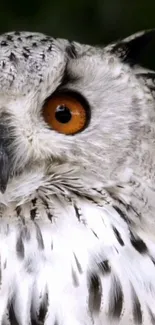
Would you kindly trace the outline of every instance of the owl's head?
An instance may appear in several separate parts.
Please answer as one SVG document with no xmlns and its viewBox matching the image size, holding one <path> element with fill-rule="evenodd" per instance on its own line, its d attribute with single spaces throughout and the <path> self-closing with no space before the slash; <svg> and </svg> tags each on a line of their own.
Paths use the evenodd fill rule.
<svg viewBox="0 0 155 325">
<path fill-rule="evenodd" d="M 55 184 L 61 183 L 61 175 L 65 175 L 68 183 L 74 178 L 75 186 L 78 179 L 89 182 L 93 188 L 94 179 L 99 181 L 112 179 L 129 168 L 136 171 L 146 153 L 152 150 L 151 144 L 153 140 L 153 123 L 155 116 L 153 95 L 154 85 L 153 81 L 155 74 L 137 66 L 137 60 L 141 51 L 154 35 L 154 31 L 146 31 L 105 47 L 92 47 L 61 39 L 55 39 L 45 35 L 26 32 L 7 33 L 0 37 L 0 189 L 4 193 L 13 182 L 15 187 L 23 185 L 24 189 L 20 188 L 21 193 L 25 191 L 32 192 L 44 183 L 51 175 L 55 175 Z"/>
</svg>

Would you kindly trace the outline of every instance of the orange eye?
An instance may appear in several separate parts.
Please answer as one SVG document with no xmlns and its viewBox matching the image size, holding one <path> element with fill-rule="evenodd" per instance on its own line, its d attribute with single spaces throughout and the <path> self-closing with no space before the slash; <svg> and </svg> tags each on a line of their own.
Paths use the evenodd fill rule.
<svg viewBox="0 0 155 325">
<path fill-rule="evenodd" d="M 62 133 L 68 135 L 72 135 L 81 131 L 85 128 L 88 122 L 88 108 L 86 103 L 81 100 L 78 97 L 80 96 L 74 96 L 73 92 L 72 94 L 66 93 L 59 93 L 61 94 L 56 94 L 52 96 L 52 97 L 48 99 L 43 108 L 43 116 L 46 123 L 54 130 L 60 133 Z"/>
</svg>

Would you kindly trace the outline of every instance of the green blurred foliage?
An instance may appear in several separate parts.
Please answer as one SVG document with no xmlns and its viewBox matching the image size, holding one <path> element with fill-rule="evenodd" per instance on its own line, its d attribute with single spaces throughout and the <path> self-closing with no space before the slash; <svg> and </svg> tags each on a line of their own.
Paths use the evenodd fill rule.
<svg viewBox="0 0 155 325">
<path fill-rule="evenodd" d="M 9 0 L 0 0 L 1 7 L 0 16 L 0 33 L 12 30 L 27 30 L 43 32 L 56 37 L 67 38 L 85 43 L 96 44 L 104 44 L 129 35 L 137 31 L 155 27 L 155 0 L 77 0 L 29 0 L 25 1 Z M 154 63 L 154 57 L 151 53 L 151 62 Z M 155 44 L 154 46 L 154 54 L 155 52 Z"/>
</svg>

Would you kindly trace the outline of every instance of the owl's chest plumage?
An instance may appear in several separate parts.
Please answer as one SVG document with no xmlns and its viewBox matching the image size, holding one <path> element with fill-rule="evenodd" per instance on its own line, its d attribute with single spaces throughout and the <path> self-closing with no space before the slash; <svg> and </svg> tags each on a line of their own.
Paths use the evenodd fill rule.
<svg viewBox="0 0 155 325">
<path fill-rule="evenodd" d="M 67 324 L 71 322 L 82 322 L 82 319 L 91 319 L 90 314 L 88 317 L 88 281 L 87 276 L 88 260 L 90 259 L 92 246 L 96 244 L 96 235 L 91 230 L 86 231 L 86 227 L 85 220 L 82 220 L 78 208 L 66 199 L 52 196 L 49 198 L 35 198 L 29 203 L 25 203 L 24 205 L 13 210 L 7 208 L 3 213 L 0 226 L 1 238 L 1 291 L 3 303 L 0 315 L 2 319 L 6 322 L 6 318 L 10 318 L 12 323 L 12 317 L 16 318 L 18 323 L 27 324 L 31 321 L 38 322 L 45 317 L 47 318 L 47 323 L 57 323 L 63 316 L 63 321 Z"/>
<path fill-rule="evenodd" d="M 0 301 L 1 305 L 0 320 L 5 324 L 38 324 L 42 323 L 49 324 L 98 324 L 103 323 L 107 325 L 112 321 L 119 324 L 132 324 L 144 322 L 151 323 L 151 316 L 153 320 L 153 304 L 155 292 L 154 275 L 154 267 L 155 245 L 146 236 L 145 241 L 132 231 L 123 211 L 116 206 L 112 206 L 113 200 L 104 196 L 100 203 L 92 199 L 69 193 L 70 195 L 35 195 L 31 200 L 17 207 L 13 204 L 1 210 L 0 235 L 1 273 L 1 286 Z M 134 271 L 138 269 L 139 271 L 135 277 Z"/>
</svg>

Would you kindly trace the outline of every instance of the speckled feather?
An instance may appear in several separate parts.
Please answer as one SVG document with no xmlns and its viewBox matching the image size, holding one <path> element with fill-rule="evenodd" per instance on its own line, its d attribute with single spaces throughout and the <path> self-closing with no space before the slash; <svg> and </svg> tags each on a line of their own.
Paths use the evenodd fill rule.
<svg viewBox="0 0 155 325">
<path fill-rule="evenodd" d="M 141 32 L 126 39 L 102 48 L 89 46 L 28 32 L 14 32 L 5 34 L 0 37 L 0 188 L 0 260 L 0 324 L 5 325 L 85 325 L 116 325 L 155 324 L 154 304 L 155 300 L 155 202 L 154 198 L 155 188 L 155 151 L 154 147 L 155 131 L 155 114 L 154 105 L 155 73 L 137 66 L 138 53 L 154 35 L 155 31 Z M 46 124 L 43 118 L 42 111 L 45 100 L 55 92 L 68 90 L 80 93 L 88 102 L 91 117 L 86 129 L 73 136 L 67 136 L 56 132 Z M 5 148 L 6 156 L 2 157 L 2 148 Z M 9 166 L 8 175 L 5 166 Z"/>
</svg>

